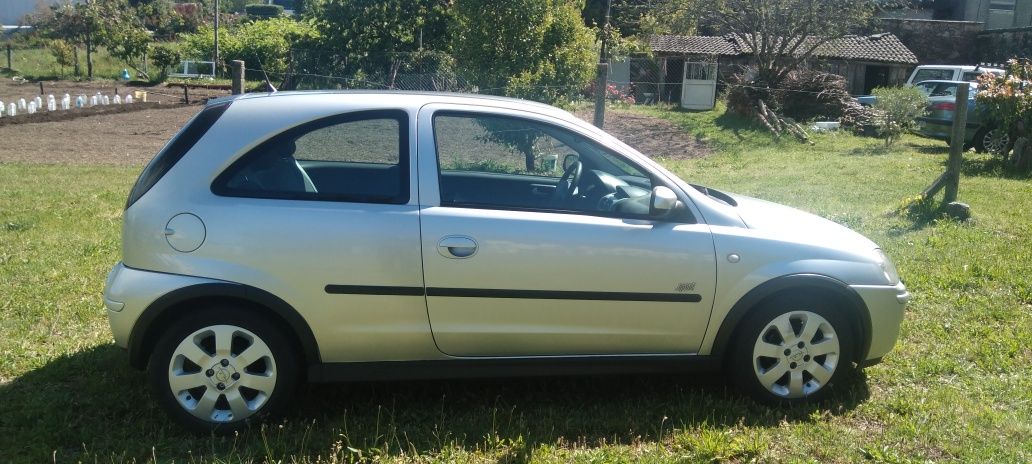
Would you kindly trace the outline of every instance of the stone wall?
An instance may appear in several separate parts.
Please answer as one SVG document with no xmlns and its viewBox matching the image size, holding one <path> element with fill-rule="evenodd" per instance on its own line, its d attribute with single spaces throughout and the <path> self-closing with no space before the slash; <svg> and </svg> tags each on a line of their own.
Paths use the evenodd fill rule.
<svg viewBox="0 0 1032 464">
<path fill-rule="evenodd" d="M 980 52 L 980 61 L 990 63 L 1003 63 L 1008 59 L 1017 57 L 1032 58 L 1032 26 L 1023 28 L 985 31 L 977 35 L 977 48 Z"/>
<path fill-rule="evenodd" d="M 886 18 L 881 20 L 880 32 L 890 32 L 896 35 L 918 58 L 920 64 L 943 64 L 972 65 L 979 63 L 981 54 L 976 44 L 978 34 L 982 31 L 983 23 L 970 21 L 956 21 L 897 19 Z"/>
</svg>

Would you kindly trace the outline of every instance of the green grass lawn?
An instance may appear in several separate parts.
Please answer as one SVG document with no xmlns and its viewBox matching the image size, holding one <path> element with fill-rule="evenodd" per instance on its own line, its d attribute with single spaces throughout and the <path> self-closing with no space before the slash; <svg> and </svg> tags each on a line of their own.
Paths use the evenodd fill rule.
<svg viewBox="0 0 1032 464">
<path fill-rule="evenodd" d="M 783 410 L 754 405 L 711 375 L 411 382 L 308 386 L 299 393 L 297 411 L 265 428 L 229 438 L 191 436 L 170 423 L 148 397 L 143 374 L 128 368 L 125 354 L 113 346 L 100 297 L 106 270 L 119 259 L 120 217 L 126 194 L 139 168 L 121 168 L 0 164 L 0 461 L 23 462 L 230 462 L 337 462 L 358 460 L 416 462 L 746 462 L 923 462 L 927 461 L 1030 462 L 1032 450 L 1032 180 L 1006 175 L 988 158 L 968 153 L 959 198 L 971 205 L 975 220 L 962 224 L 891 213 L 942 173 L 947 151 L 943 143 L 909 136 L 887 151 L 881 141 L 842 134 L 817 135 L 813 147 L 790 140 L 776 141 L 738 120 L 713 112 L 695 113 L 637 109 L 678 122 L 688 133 L 711 142 L 717 153 L 705 159 L 662 162 L 692 182 L 784 203 L 840 221 L 877 241 L 894 258 L 913 296 L 895 352 L 822 404 Z"/>
</svg>

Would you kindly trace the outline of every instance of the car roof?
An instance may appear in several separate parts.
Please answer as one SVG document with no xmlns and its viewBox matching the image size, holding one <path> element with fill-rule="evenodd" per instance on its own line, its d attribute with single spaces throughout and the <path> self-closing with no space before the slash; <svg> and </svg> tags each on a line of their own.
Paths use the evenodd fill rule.
<svg viewBox="0 0 1032 464">
<path fill-rule="evenodd" d="M 252 93 L 231 96 L 210 100 L 208 104 L 217 104 L 225 101 L 236 100 L 266 98 L 286 98 L 300 96 L 323 95 L 345 96 L 349 95 L 362 96 L 377 95 L 392 96 L 406 96 L 411 104 L 420 106 L 424 104 L 445 102 L 468 103 L 482 103 L 487 102 L 508 103 L 504 106 L 518 106 L 535 108 L 539 111 L 554 111 L 558 108 L 542 103 L 514 98 L 501 96 L 453 92 L 409 91 L 393 90 L 303 90 L 301 91 L 284 91 Z"/>
<path fill-rule="evenodd" d="M 936 83 L 957 84 L 962 84 L 977 85 L 977 82 L 967 81 L 940 80 L 924 80 L 913 84 L 918 85 L 926 83 Z"/>
</svg>

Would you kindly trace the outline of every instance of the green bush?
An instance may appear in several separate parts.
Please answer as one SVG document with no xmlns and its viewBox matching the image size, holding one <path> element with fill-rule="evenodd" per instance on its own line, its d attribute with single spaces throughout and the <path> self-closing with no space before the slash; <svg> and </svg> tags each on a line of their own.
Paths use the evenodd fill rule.
<svg viewBox="0 0 1032 464">
<path fill-rule="evenodd" d="M 882 138 L 886 140 L 886 146 L 890 146 L 904 134 L 915 128 L 916 124 L 916 118 L 923 114 L 928 103 L 927 97 L 915 87 L 911 86 L 903 87 L 885 87 L 875 88 L 872 93 L 876 98 L 873 108 L 877 112 L 875 120 Z"/>
<path fill-rule="evenodd" d="M 173 44 L 161 44 L 153 47 L 150 53 L 150 58 L 154 65 L 159 68 L 159 79 L 164 80 L 168 75 L 169 70 L 179 64 L 182 60 L 182 55 L 178 48 Z"/>
<path fill-rule="evenodd" d="M 282 6 L 278 5 L 256 4 L 245 5 L 245 11 L 248 16 L 262 18 L 275 18 L 283 15 L 284 9 Z"/>
<path fill-rule="evenodd" d="M 260 65 L 269 73 L 282 73 L 286 71 L 290 55 L 291 47 L 318 37 L 318 32 L 310 22 L 281 17 L 246 23 L 229 30 L 225 28 L 220 30 L 220 54 L 222 61 L 243 60 L 249 68 L 257 69 Z M 185 34 L 180 37 L 185 57 L 208 59 L 214 54 L 214 30 L 209 26 L 203 26 L 194 34 Z"/>
<path fill-rule="evenodd" d="M 551 103 L 560 103 L 581 92 L 591 79 L 597 55 L 592 31 L 584 25 L 576 2 L 569 0 L 515 0 L 508 2 L 497 2 L 490 0 L 457 0 L 453 8 L 455 19 L 452 34 L 452 45 L 457 62 L 462 64 L 462 76 L 478 86 L 483 93 L 499 93 Z"/>
</svg>

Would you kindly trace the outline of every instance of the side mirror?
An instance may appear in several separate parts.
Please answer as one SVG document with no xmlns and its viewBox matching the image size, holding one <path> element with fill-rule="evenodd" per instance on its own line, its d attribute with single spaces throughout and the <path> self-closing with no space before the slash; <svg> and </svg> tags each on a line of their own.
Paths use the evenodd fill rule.
<svg viewBox="0 0 1032 464">
<path fill-rule="evenodd" d="M 650 215 L 659 217 L 667 215 L 676 208 L 678 201 L 677 195 L 669 188 L 661 185 L 655 187 L 652 191 L 650 202 Z"/>
</svg>

